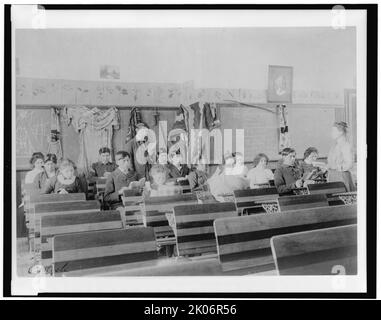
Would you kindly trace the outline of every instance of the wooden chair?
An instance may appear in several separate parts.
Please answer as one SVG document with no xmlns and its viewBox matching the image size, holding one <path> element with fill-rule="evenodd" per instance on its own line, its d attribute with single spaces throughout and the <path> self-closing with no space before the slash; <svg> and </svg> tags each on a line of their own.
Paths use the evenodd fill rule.
<svg viewBox="0 0 381 320">
<path fill-rule="evenodd" d="M 189 181 L 186 179 L 187 180 L 182 180 L 178 181 L 178 185 L 181 187 L 183 195 L 184 194 L 189 193 L 193 192 L 192 191 L 190 187 Z"/>
<path fill-rule="evenodd" d="M 95 181 L 88 181 L 87 179 L 87 200 L 95 200 L 96 198 L 96 185 Z"/>
<path fill-rule="evenodd" d="M 71 212 L 68 214 L 50 215 L 42 216 L 40 228 L 41 240 L 41 262 L 46 267 L 50 266 L 52 262 L 52 238 L 57 235 L 72 233 L 95 231 L 103 230 L 122 229 L 123 227 L 121 217 L 118 211 L 93 211 L 89 212 Z"/>
<path fill-rule="evenodd" d="M 107 178 L 103 177 L 96 177 L 95 180 L 96 194 L 96 198 L 102 201 L 103 203 L 103 198 L 105 190 Z"/>
<path fill-rule="evenodd" d="M 343 182 L 327 182 L 329 183 L 324 183 L 314 184 L 308 185 L 308 189 L 310 194 L 325 194 L 327 197 L 330 206 L 331 205 L 338 205 L 345 204 L 340 199 L 338 196 L 334 196 L 334 194 L 347 192 L 345 185 Z"/>
<path fill-rule="evenodd" d="M 123 206 L 124 224 L 125 227 L 143 225 L 142 207 L 143 199 L 142 190 L 124 190 L 122 197 Z"/>
<path fill-rule="evenodd" d="M 279 196 L 278 201 L 280 212 L 288 211 L 293 210 L 303 209 L 319 207 L 329 206 L 327 198 L 325 194 L 315 194 L 313 195 L 286 196 L 280 197 Z"/>
<path fill-rule="evenodd" d="M 181 205 L 190 205 L 198 203 L 197 196 L 193 193 L 185 194 L 171 196 L 151 197 L 144 199 L 142 207 L 143 217 L 143 222 L 145 226 L 154 228 L 156 238 L 159 245 L 173 245 L 176 243 L 174 234 L 173 230 L 170 226 L 166 214 L 173 214 L 173 207 Z"/>
<path fill-rule="evenodd" d="M 272 256 L 270 245 L 270 240 L 273 236 L 290 233 L 353 224 L 357 222 L 357 208 L 354 204 L 353 206 L 347 206 L 323 207 L 289 211 L 284 214 L 261 214 L 231 218 L 215 219 L 214 224 L 217 242 L 218 254 L 223 270 L 231 270 L 243 268 L 248 268 L 256 266 L 271 269 L 275 268 Z"/>
<path fill-rule="evenodd" d="M 123 269 L 135 268 L 139 268 L 146 265 L 152 265 L 156 263 L 157 255 L 157 250 L 154 232 L 152 228 L 142 227 L 128 229 L 90 232 L 60 235 L 53 237 L 53 276 L 69 275 L 74 276 L 83 276 L 90 275 L 95 272 L 99 272 L 103 269 L 118 265 L 123 265 Z"/>
<path fill-rule="evenodd" d="M 267 187 L 269 188 L 248 189 L 242 190 L 238 190 L 234 191 L 235 202 L 240 214 L 251 214 L 262 213 L 266 212 L 265 207 L 264 209 L 263 204 L 277 204 L 277 200 L 279 196 L 276 187 Z"/>
<path fill-rule="evenodd" d="M 216 218 L 229 217 L 233 217 L 238 216 L 236 205 L 233 203 L 219 203 L 217 204 L 200 204 L 176 206 L 173 208 L 174 213 L 176 240 L 176 245 L 179 257 L 180 256 L 209 253 L 217 253 L 217 249 L 213 223 Z"/>
<path fill-rule="evenodd" d="M 337 274 L 348 275 L 357 275 L 357 225 L 343 226 L 323 229 L 296 233 L 275 236 L 271 238 L 271 248 L 277 271 L 279 275 L 333 275 Z"/>
</svg>

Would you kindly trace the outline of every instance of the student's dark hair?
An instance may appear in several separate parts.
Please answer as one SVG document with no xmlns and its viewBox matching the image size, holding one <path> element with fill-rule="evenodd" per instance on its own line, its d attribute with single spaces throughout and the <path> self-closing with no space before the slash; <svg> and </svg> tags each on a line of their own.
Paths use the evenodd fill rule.
<svg viewBox="0 0 381 320">
<path fill-rule="evenodd" d="M 348 126 L 346 122 L 342 121 L 338 122 L 336 122 L 332 125 L 335 127 L 346 135 L 348 130 Z"/>
<path fill-rule="evenodd" d="M 45 163 L 49 161 L 51 161 L 55 164 L 57 164 L 57 158 L 55 154 L 48 153 L 46 156 L 44 163 L 45 161 Z"/>
<path fill-rule="evenodd" d="M 294 153 L 296 152 L 295 149 L 291 148 L 285 148 L 281 151 L 281 155 L 284 156 L 286 156 L 290 154 L 290 153 Z"/>
<path fill-rule="evenodd" d="M 44 162 L 44 155 L 40 152 L 34 152 L 32 155 L 31 159 L 30 160 L 30 164 L 33 165 L 34 165 L 34 164 L 38 159 L 42 159 Z"/>
<path fill-rule="evenodd" d="M 115 156 L 120 155 L 124 158 L 128 157 L 130 160 L 131 158 L 130 154 L 126 151 L 118 151 L 115 155 Z"/>
<path fill-rule="evenodd" d="M 99 149 L 99 154 L 106 153 L 107 153 L 111 154 L 111 150 L 107 147 L 103 147 Z"/>
<path fill-rule="evenodd" d="M 256 167 L 262 158 L 265 158 L 266 159 L 266 163 L 270 162 L 269 161 L 269 159 L 267 155 L 263 153 L 260 153 L 256 155 L 253 161 L 253 166 Z"/>
<path fill-rule="evenodd" d="M 315 153 L 318 154 L 318 152 L 317 148 L 313 147 L 310 147 L 305 150 L 303 159 L 306 159 L 311 153 Z"/>
</svg>

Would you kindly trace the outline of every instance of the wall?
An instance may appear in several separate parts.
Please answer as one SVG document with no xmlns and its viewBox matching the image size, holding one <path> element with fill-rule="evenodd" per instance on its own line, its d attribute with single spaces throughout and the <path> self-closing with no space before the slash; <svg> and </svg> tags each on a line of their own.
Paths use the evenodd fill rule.
<svg viewBox="0 0 381 320">
<path fill-rule="evenodd" d="M 16 31 L 16 56 L 19 62 L 20 76 L 33 78 L 100 81 L 99 68 L 102 64 L 117 65 L 120 69 L 120 82 L 139 83 L 182 83 L 192 80 L 197 88 L 253 89 L 264 91 L 267 87 L 268 64 L 294 66 L 294 89 L 308 92 L 316 90 L 338 92 L 342 95 L 343 88 L 354 88 L 356 81 L 356 41 L 354 28 L 339 29 L 303 27 L 303 28 L 215 28 L 143 29 L 104 29 L 92 30 L 80 29 L 32 30 L 20 29 Z"/>
<path fill-rule="evenodd" d="M 330 123 L 337 119 L 343 119 L 344 89 L 355 87 L 356 81 L 355 29 L 349 27 L 344 30 L 328 28 L 297 28 L 143 29 L 101 29 L 97 30 L 73 29 L 16 29 L 16 55 L 18 62 L 18 72 L 16 82 L 16 105 L 26 109 L 17 113 L 18 124 L 17 147 L 18 164 L 25 164 L 31 152 L 39 149 L 46 150 L 49 130 L 49 112 L 45 110 L 27 112 L 27 108 L 57 105 L 121 106 L 122 129 L 115 132 L 114 145 L 116 149 L 123 148 L 129 116 L 127 107 L 138 106 L 159 107 L 162 119 L 172 123 L 175 115 L 168 107 L 177 107 L 182 103 L 186 105 L 198 101 L 213 101 L 224 104 L 221 115 L 224 128 L 245 128 L 245 147 L 248 159 L 259 150 L 265 151 L 273 158 L 277 157 L 276 118 L 257 110 L 230 104 L 229 99 L 273 108 L 267 101 L 266 95 L 268 64 L 293 66 L 293 103 L 288 105 L 291 139 L 299 154 L 310 144 L 316 145 L 324 156 L 327 152 L 329 141 L 326 133 Z M 78 153 L 77 135 L 72 128 L 62 123 L 64 155 L 75 159 Z M 102 64 L 117 65 L 120 70 L 120 80 L 100 79 L 99 69 Z M 146 117 L 148 121 L 153 121 L 152 111 L 146 110 Z"/>
</svg>

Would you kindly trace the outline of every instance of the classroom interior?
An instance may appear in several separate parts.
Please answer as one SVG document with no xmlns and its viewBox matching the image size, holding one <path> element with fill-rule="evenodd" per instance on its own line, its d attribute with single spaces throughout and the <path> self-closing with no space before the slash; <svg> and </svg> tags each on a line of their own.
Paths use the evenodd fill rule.
<svg viewBox="0 0 381 320">
<path fill-rule="evenodd" d="M 274 174 L 281 158 L 282 125 L 279 110 L 287 110 L 287 140 L 284 144 L 295 150 L 297 160 L 302 162 L 305 149 L 315 147 L 318 151 L 317 162 L 326 163 L 333 141 L 330 133 L 334 123 L 346 122 L 348 143 L 352 146 L 353 164 L 349 171 L 357 188 L 356 47 L 356 28 L 336 29 L 325 27 L 268 28 L 88 29 L 17 29 L 15 33 L 15 89 L 16 209 L 13 216 L 16 222 L 17 254 L 17 275 L 23 277 L 30 277 L 42 272 L 49 276 L 168 276 L 331 274 L 333 264 L 347 265 L 347 274 L 356 274 L 357 190 L 350 190 L 340 181 L 326 181 L 301 187 L 290 195 L 282 196 L 272 180 L 267 187 L 240 189 L 216 199 L 208 188 L 195 192 L 182 183 L 179 195 L 148 197 L 141 193 L 126 189 L 120 196 L 121 206 L 110 209 L 103 202 L 107 179 L 88 179 L 86 192 L 67 194 L 43 194 L 30 191 L 23 180 L 31 169 L 30 158 L 34 152 L 50 153 L 59 152 L 58 158 L 70 159 L 82 170 L 83 161 L 91 164 L 100 147 L 110 147 L 112 161 L 116 162 L 116 152 L 126 150 L 131 135 L 133 110 L 138 110 L 140 119 L 153 131 L 158 139 L 162 133 L 160 122 L 166 122 L 165 138 L 175 128 L 181 111 L 193 105 L 214 107 L 216 121 L 211 127 L 233 135 L 222 134 L 221 144 L 212 139 L 206 171 L 209 180 L 223 165 L 214 156 L 242 152 L 245 167 L 252 169 L 255 156 L 263 152 L 268 158 L 267 166 Z M 106 137 L 101 135 L 86 140 L 77 113 L 95 110 L 101 113 L 113 113 Z M 286 87 L 291 96 L 284 101 L 270 96 L 270 70 L 291 69 L 290 80 Z M 83 160 L 86 143 L 92 144 L 94 151 L 91 159 Z M 199 128 L 189 121 L 186 130 Z M 53 145 L 52 129 L 58 132 Z"/>
</svg>

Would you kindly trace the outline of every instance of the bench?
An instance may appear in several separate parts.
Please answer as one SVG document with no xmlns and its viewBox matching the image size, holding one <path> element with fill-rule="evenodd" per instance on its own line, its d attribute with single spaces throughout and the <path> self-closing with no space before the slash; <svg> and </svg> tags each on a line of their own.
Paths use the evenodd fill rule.
<svg viewBox="0 0 381 320">
<path fill-rule="evenodd" d="M 157 259 L 157 251 L 155 237 L 153 228 L 140 227 L 128 229 L 103 231 L 59 235 L 53 237 L 53 276 L 60 276 L 70 275 L 70 271 L 81 271 L 81 275 L 87 275 L 97 271 L 97 269 L 118 265 L 122 265 L 123 269 L 134 268 L 139 268 L 146 265 L 152 265 L 156 263 Z"/>
<path fill-rule="evenodd" d="M 311 184 L 307 186 L 307 187 L 309 191 L 309 194 L 323 194 L 327 195 L 329 205 L 340 205 L 344 203 L 336 196 L 332 196 L 334 195 L 332 194 L 343 193 L 347 192 L 345 185 L 343 182 L 327 182 L 329 183 Z"/>
<path fill-rule="evenodd" d="M 145 266 L 138 268 L 129 268 L 127 269 L 123 266 L 115 266 L 103 268 L 102 270 L 99 269 L 90 275 L 97 277 L 148 277 L 153 276 L 157 277 L 164 276 L 168 277 L 181 276 L 244 276 L 248 275 L 263 276 L 267 275 L 276 276 L 276 270 L 262 272 L 257 269 L 252 268 L 235 270 L 224 272 L 216 256 L 210 257 L 203 256 L 198 259 L 177 258 L 175 259 L 158 259 L 156 264 L 149 266 Z M 80 271 L 78 272 L 72 272 L 71 275 L 84 275 Z"/>
<path fill-rule="evenodd" d="M 71 202 L 86 201 L 86 197 L 85 193 L 80 193 L 58 194 L 47 194 L 33 193 L 29 193 L 31 194 L 26 194 L 25 199 L 28 203 L 28 207 L 26 207 L 26 209 L 30 209 L 32 208 L 34 203 L 44 203 L 65 202 Z"/>
<path fill-rule="evenodd" d="M 41 241 L 41 262 L 46 267 L 51 265 L 52 253 L 52 238 L 56 235 L 103 230 L 119 229 L 123 228 L 121 217 L 119 211 L 92 211 L 90 212 L 71 212 L 68 214 L 52 215 L 42 216 L 41 219 L 40 229 Z"/>
<path fill-rule="evenodd" d="M 141 207 L 143 200 L 142 190 L 124 190 L 122 197 L 124 220 L 123 222 L 125 227 L 132 226 L 143 225 L 142 209 Z"/>
<path fill-rule="evenodd" d="M 215 204 L 200 204 L 176 206 L 173 208 L 174 214 L 177 252 L 179 256 L 209 253 L 217 253 L 217 249 L 213 223 L 216 218 L 229 217 L 233 217 L 238 216 L 236 205 L 233 203 L 219 203 Z"/>
<path fill-rule="evenodd" d="M 242 190 L 238 190 L 234 191 L 235 202 L 240 214 L 248 214 L 265 213 L 266 211 L 263 205 L 270 204 L 277 204 L 277 200 L 279 196 L 276 187 L 266 187 L 268 188 L 248 189 Z"/>
<path fill-rule="evenodd" d="M 151 197 L 144 199 L 142 207 L 143 217 L 143 222 L 145 226 L 154 228 L 155 234 L 158 244 L 165 245 L 173 245 L 176 243 L 174 234 L 173 230 L 170 226 L 166 214 L 173 214 L 173 207 L 181 205 L 190 205 L 198 203 L 197 196 L 192 193 L 178 195 Z"/>
<path fill-rule="evenodd" d="M 332 275 L 336 274 L 349 275 L 357 275 L 357 225 L 344 226 L 276 236 L 271 239 L 271 248 L 277 271 L 279 275 Z"/>
<path fill-rule="evenodd" d="M 30 251 L 34 246 L 33 242 L 34 236 L 34 203 L 43 203 L 66 202 L 73 202 L 86 201 L 86 197 L 85 193 L 80 193 L 58 194 L 41 194 L 38 190 L 38 192 L 27 193 L 24 198 L 24 205 L 25 217 L 27 225 L 28 231 L 28 238 L 30 242 Z"/>
<path fill-rule="evenodd" d="M 347 206 L 323 207 L 289 211 L 283 214 L 261 214 L 231 218 L 215 219 L 214 226 L 217 242 L 218 255 L 224 271 L 257 266 L 265 266 L 269 269 L 275 268 L 270 246 L 270 240 L 273 236 L 290 233 L 353 224 L 357 222 L 357 206 Z"/>
<path fill-rule="evenodd" d="M 100 211 L 100 203 L 96 200 L 92 200 L 88 201 L 68 202 L 41 203 L 34 204 L 33 213 L 34 217 L 33 219 L 34 227 L 35 247 L 35 251 L 39 252 L 40 240 L 40 233 L 41 217 L 49 215 L 58 215 L 69 214 L 75 212 L 80 213 L 96 211 Z"/>
<path fill-rule="evenodd" d="M 278 197 L 278 201 L 280 213 L 285 211 L 303 209 L 329 206 L 327 198 L 325 194 L 315 194 L 313 195 L 302 195 L 288 196 Z"/>
</svg>

